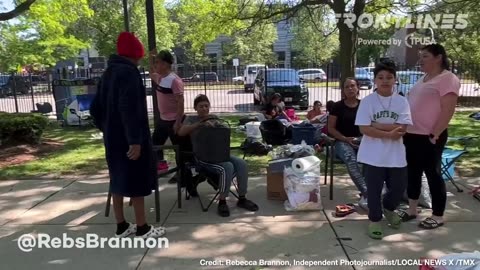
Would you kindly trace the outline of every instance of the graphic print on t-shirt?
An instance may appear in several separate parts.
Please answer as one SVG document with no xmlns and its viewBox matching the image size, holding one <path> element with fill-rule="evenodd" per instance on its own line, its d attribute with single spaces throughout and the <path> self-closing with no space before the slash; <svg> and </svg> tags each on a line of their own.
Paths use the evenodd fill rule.
<svg viewBox="0 0 480 270">
<path fill-rule="evenodd" d="M 381 97 L 376 92 L 366 97 L 362 100 L 359 107 L 355 124 L 359 126 L 372 126 L 372 123 L 408 125 L 412 124 L 408 102 L 405 98 L 396 94 L 389 97 Z M 388 167 L 392 168 L 405 167 L 406 163 L 405 150 L 402 139 L 396 140 L 385 138 L 374 138 L 364 134 L 360 145 L 357 158 L 358 162 L 378 167 Z"/>
<path fill-rule="evenodd" d="M 394 120 L 395 122 L 399 119 L 399 115 L 393 111 L 383 110 L 375 113 L 374 113 L 372 118 L 374 122 L 377 122 L 378 119 L 385 118 L 390 118 Z"/>
</svg>

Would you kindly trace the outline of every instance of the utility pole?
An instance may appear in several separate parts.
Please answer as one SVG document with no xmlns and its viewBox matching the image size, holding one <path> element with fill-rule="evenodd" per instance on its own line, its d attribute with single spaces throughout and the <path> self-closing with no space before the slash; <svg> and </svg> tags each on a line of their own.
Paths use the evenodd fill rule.
<svg viewBox="0 0 480 270">
<path fill-rule="evenodd" d="M 145 2 L 146 12 L 147 26 L 148 48 L 148 56 L 150 60 L 152 50 L 156 49 L 155 23 L 154 18 L 154 5 L 153 0 L 146 0 Z M 160 118 L 157 102 L 156 92 L 156 88 L 157 84 L 152 80 L 152 92 L 151 90 L 152 96 L 153 105 L 154 119 L 154 125 L 155 129 L 158 125 L 158 122 Z"/>
</svg>

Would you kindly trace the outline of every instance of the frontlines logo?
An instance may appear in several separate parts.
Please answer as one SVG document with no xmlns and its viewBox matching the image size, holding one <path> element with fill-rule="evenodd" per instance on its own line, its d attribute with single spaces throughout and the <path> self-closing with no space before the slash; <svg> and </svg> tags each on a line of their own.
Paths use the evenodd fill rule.
<svg viewBox="0 0 480 270">
<path fill-rule="evenodd" d="M 404 16 L 400 16 L 388 14 L 376 14 L 364 13 L 357 17 L 354 13 L 344 13 L 340 14 L 335 14 L 337 24 L 342 19 L 345 24 L 351 29 L 355 29 L 355 23 L 358 22 L 358 27 L 364 29 L 373 27 L 376 28 L 389 28 L 394 22 L 395 28 L 420 29 L 465 29 L 468 24 L 468 14 L 437 14 L 433 15 L 425 14 L 420 14 L 416 16 L 408 15 Z"/>
</svg>

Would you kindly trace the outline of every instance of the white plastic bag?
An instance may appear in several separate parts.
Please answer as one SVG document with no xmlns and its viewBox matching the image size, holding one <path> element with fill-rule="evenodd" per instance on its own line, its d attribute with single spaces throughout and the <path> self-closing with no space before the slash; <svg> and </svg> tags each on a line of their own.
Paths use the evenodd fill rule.
<svg viewBox="0 0 480 270">
<path fill-rule="evenodd" d="M 284 201 L 284 206 L 287 211 L 296 211 L 319 210 L 323 209 L 320 192 L 320 164 L 303 173 L 295 173 L 290 166 L 284 169 L 284 187 L 289 200 Z"/>
<path fill-rule="evenodd" d="M 439 258 L 438 260 L 442 261 L 445 265 L 435 267 L 436 270 L 480 270 L 480 252 L 478 251 L 468 253 L 460 253 L 448 254 Z M 450 267 L 450 261 L 453 264 Z M 473 261 L 473 264 L 470 263 Z"/>
</svg>

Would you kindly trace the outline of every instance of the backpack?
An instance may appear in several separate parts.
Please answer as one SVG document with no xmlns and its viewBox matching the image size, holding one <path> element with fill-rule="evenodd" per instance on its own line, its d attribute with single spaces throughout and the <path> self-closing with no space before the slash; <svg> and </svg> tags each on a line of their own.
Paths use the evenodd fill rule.
<svg viewBox="0 0 480 270">
<path fill-rule="evenodd" d="M 242 144 L 240 148 L 242 149 L 245 154 L 256 155 L 261 156 L 266 155 L 273 149 L 272 146 L 265 144 L 260 141 L 253 138 L 247 138 Z"/>
</svg>

